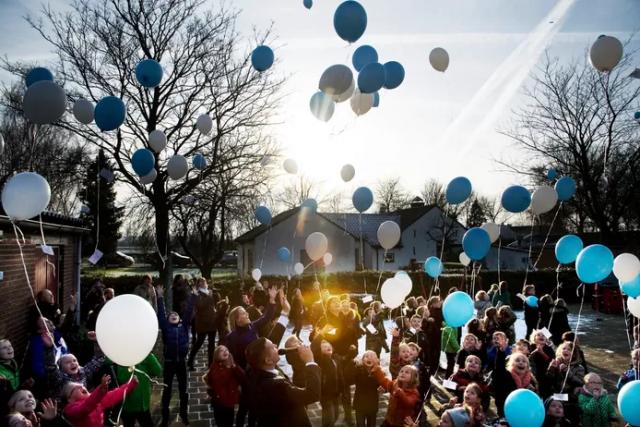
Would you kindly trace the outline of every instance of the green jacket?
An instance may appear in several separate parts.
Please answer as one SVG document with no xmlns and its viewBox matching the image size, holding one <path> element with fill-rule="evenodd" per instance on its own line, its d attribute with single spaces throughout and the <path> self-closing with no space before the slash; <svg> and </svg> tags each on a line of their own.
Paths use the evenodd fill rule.
<svg viewBox="0 0 640 427">
<path fill-rule="evenodd" d="M 457 353 L 460 349 L 458 333 L 457 329 L 450 326 L 443 322 L 444 326 L 442 329 L 441 340 L 441 349 L 446 353 Z"/>
<path fill-rule="evenodd" d="M 134 372 L 139 382 L 136 388 L 129 394 L 125 398 L 123 409 L 124 412 L 144 412 L 150 410 L 151 393 L 152 389 L 149 377 L 157 377 L 162 375 L 162 367 L 153 353 L 150 353 L 144 360 L 134 368 L 145 373 Z M 119 384 L 123 384 L 129 381 L 131 374 L 128 367 L 118 366 L 116 368 L 116 373 Z"/>
<path fill-rule="evenodd" d="M 20 385 L 19 374 L 19 370 L 17 364 L 13 358 L 11 360 L 0 362 L 0 379 L 5 379 L 11 386 L 14 391 L 18 390 Z"/>
<path fill-rule="evenodd" d="M 592 395 L 587 393 L 583 387 L 578 397 L 578 403 L 582 413 L 581 418 L 581 426 L 586 427 L 607 427 L 611 425 L 611 420 L 616 417 L 615 409 L 606 391 L 597 398 Z"/>
</svg>

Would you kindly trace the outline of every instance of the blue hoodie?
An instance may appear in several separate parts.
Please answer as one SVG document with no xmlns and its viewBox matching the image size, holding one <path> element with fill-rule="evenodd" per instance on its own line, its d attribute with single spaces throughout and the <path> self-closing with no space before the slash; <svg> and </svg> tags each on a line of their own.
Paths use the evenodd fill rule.
<svg viewBox="0 0 640 427">
<path fill-rule="evenodd" d="M 163 297 L 158 296 L 157 304 L 158 308 L 157 314 L 160 328 L 162 332 L 164 347 L 164 360 L 171 362 L 185 361 L 187 357 L 189 346 L 189 340 L 190 324 L 192 317 L 195 301 L 197 297 L 195 294 L 190 296 L 185 312 L 181 314 L 181 320 L 177 325 L 170 324 L 167 318 L 164 301 Z"/>
</svg>

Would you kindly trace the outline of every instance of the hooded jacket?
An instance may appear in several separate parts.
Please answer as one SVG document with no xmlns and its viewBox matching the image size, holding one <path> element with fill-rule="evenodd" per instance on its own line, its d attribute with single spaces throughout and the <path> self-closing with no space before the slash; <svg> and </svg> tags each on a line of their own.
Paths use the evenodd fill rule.
<svg viewBox="0 0 640 427">
<path fill-rule="evenodd" d="M 159 296 L 157 300 L 158 310 L 157 314 L 160 328 L 162 332 L 164 347 L 164 361 L 176 362 L 186 360 L 189 347 L 189 337 L 190 325 L 196 296 L 192 295 L 187 304 L 185 311 L 182 315 L 181 320 L 177 325 L 170 324 L 167 318 L 164 301 L 163 297 Z"/>
</svg>

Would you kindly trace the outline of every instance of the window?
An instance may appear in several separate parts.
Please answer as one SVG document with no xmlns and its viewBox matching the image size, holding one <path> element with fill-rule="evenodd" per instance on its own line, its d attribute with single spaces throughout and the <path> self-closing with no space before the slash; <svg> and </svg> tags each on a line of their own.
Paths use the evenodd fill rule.
<svg viewBox="0 0 640 427">
<path fill-rule="evenodd" d="M 384 262 L 387 263 L 394 263 L 395 261 L 395 253 L 391 252 L 387 252 L 385 253 Z"/>
</svg>

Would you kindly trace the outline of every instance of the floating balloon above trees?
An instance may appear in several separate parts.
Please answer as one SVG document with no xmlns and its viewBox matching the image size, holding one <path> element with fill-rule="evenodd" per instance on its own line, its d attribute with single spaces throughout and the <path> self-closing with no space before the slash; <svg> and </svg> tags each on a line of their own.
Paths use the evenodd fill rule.
<svg viewBox="0 0 640 427">
<path fill-rule="evenodd" d="M 163 75 L 163 69 L 159 62 L 153 59 L 145 59 L 138 63 L 135 69 L 136 80 L 144 87 L 149 88 L 154 88 L 160 85 Z"/>
<path fill-rule="evenodd" d="M 263 72 L 270 68 L 273 64 L 274 60 L 274 54 L 271 48 L 265 45 L 260 45 L 253 50 L 251 57 L 252 66 L 259 72 Z"/>
<path fill-rule="evenodd" d="M 305 268 L 303 264 L 298 262 L 294 266 L 294 272 L 298 275 L 302 275 L 304 271 Z"/>
<path fill-rule="evenodd" d="M 353 204 L 357 211 L 361 213 L 365 211 L 371 207 L 373 203 L 373 193 L 369 188 L 365 187 L 358 187 L 353 194 L 352 199 Z"/>
<path fill-rule="evenodd" d="M 449 204 L 459 204 L 463 202 L 470 196 L 472 191 L 472 187 L 471 183 L 468 178 L 464 177 L 457 177 L 452 179 L 447 186 L 446 193 L 446 199 Z"/>
<path fill-rule="evenodd" d="M 141 184 L 145 185 L 153 183 L 157 177 L 157 171 L 154 167 L 147 175 L 140 177 L 139 181 L 140 179 Z"/>
<path fill-rule="evenodd" d="M 396 246 L 400 240 L 401 236 L 401 231 L 400 227 L 396 222 L 392 221 L 383 221 L 378 228 L 377 233 L 377 237 L 380 244 L 385 250 L 389 250 Z"/>
<path fill-rule="evenodd" d="M 437 47 L 432 50 L 429 55 L 429 61 L 431 65 L 434 69 L 438 71 L 443 72 L 448 68 L 449 62 L 449 56 L 447 51 L 443 48 Z"/>
<path fill-rule="evenodd" d="M 291 257 L 291 253 L 287 247 L 280 247 L 277 252 L 277 256 L 280 261 L 285 263 L 290 261 Z"/>
<path fill-rule="evenodd" d="M 534 191 L 531 197 L 531 210 L 535 215 L 539 215 L 543 214 L 552 210 L 556 204 L 558 200 L 558 195 L 555 189 L 551 187 L 547 186 L 541 186 Z"/>
<path fill-rule="evenodd" d="M 309 257 L 312 261 L 316 261 L 322 258 L 327 251 L 328 247 L 328 241 L 326 237 L 323 233 L 319 232 L 314 232 L 309 235 L 306 239 L 305 244 L 305 249 Z"/>
<path fill-rule="evenodd" d="M 353 73 L 350 68 L 342 64 L 336 64 L 327 68 L 322 74 L 319 81 L 319 89 L 326 94 L 331 96 L 342 94 L 348 90 L 352 84 L 353 80 Z"/>
<path fill-rule="evenodd" d="M 328 95 L 321 91 L 319 91 L 312 96 L 310 100 L 310 109 L 313 115 L 319 120 L 326 122 L 330 120 L 334 113 L 335 107 L 335 103 L 332 97 Z"/>
<path fill-rule="evenodd" d="M 170 178 L 174 180 L 178 180 L 183 178 L 187 175 L 188 171 L 188 161 L 184 156 L 176 154 L 170 158 L 167 164 L 167 172 Z"/>
<path fill-rule="evenodd" d="M 382 88 L 385 83 L 386 74 L 385 72 L 385 68 L 381 63 L 374 62 L 365 66 L 360 72 L 358 76 L 358 88 L 361 93 L 371 94 Z"/>
<path fill-rule="evenodd" d="M 296 174 L 298 171 L 298 167 L 296 161 L 293 159 L 289 158 L 284 161 L 283 166 L 284 169 L 287 173 L 292 174 Z"/>
<path fill-rule="evenodd" d="M 352 57 L 352 63 L 354 67 L 357 71 L 361 71 L 363 68 L 369 64 L 378 62 L 378 55 L 376 49 L 369 45 L 362 45 L 355 50 Z"/>
<path fill-rule="evenodd" d="M 25 77 L 25 83 L 28 88 L 35 83 L 41 81 L 53 81 L 54 77 L 50 70 L 46 68 L 42 67 L 35 67 L 28 72 Z"/>
<path fill-rule="evenodd" d="M 265 206 L 258 206 L 255 211 L 255 216 L 258 221 L 259 222 L 263 225 L 268 225 L 271 223 L 272 217 L 270 210 Z"/>
<path fill-rule="evenodd" d="M 590 61 L 594 68 L 601 72 L 609 72 L 619 63 L 623 56 L 623 45 L 617 38 L 610 36 L 600 35 L 590 48 Z"/>
<path fill-rule="evenodd" d="M 149 146 L 157 153 L 161 152 L 166 146 L 167 140 L 166 136 L 163 131 L 155 129 L 149 133 Z"/>
<path fill-rule="evenodd" d="M 155 156 L 151 151 L 147 149 L 142 148 L 135 151 L 131 159 L 131 164 L 135 173 L 139 176 L 143 177 L 149 174 L 154 169 L 155 161 Z"/>
<path fill-rule="evenodd" d="M 341 177 L 344 182 L 348 182 L 352 180 L 354 178 L 355 174 L 355 170 L 354 166 L 350 164 L 346 164 L 341 168 L 341 172 L 340 173 Z"/>
<path fill-rule="evenodd" d="M 213 122 L 211 118 L 206 114 L 202 114 L 197 118 L 196 123 L 196 127 L 200 132 L 203 135 L 208 135 L 211 131 L 213 126 Z"/>
<path fill-rule="evenodd" d="M 13 176 L 7 181 L 2 190 L 1 199 L 5 213 L 14 221 L 19 221 L 29 219 L 40 215 L 46 208 L 49 203 L 51 196 L 51 192 L 49 184 L 43 177 L 36 173 L 32 172 L 22 172 Z"/>
<path fill-rule="evenodd" d="M 103 131 L 109 131 L 117 129 L 124 123 L 126 116 L 126 107 L 124 103 L 120 98 L 113 96 L 106 96 L 99 101 L 96 106 L 94 112 L 96 125 Z"/>
<path fill-rule="evenodd" d="M 95 108 L 92 102 L 85 99 L 78 99 L 73 106 L 73 112 L 74 116 L 80 123 L 85 124 L 90 124 L 94 119 L 94 112 Z"/>
<path fill-rule="evenodd" d="M 575 180 L 571 177 L 567 176 L 562 176 L 556 183 L 554 187 L 558 195 L 558 200 L 563 201 L 568 201 L 575 194 L 577 187 Z"/>
<path fill-rule="evenodd" d="M 358 40 L 362 35 L 366 29 L 367 25 L 367 15 L 363 6 L 359 3 L 352 0 L 348 0 L 339 5 L 334 14 L 334 28 L 339 37 L 348 42 L 352 43 Z"/>
<path fill-rule="evenodd" d="M 46 80 L 40 80 L 30 85 L 27 90 L 23 98 L 23 110 L 26 117 L 31 123 L 38 124 L 49 124 L 57 122 L 64 115 L 66 108 L 66 95 L 63 89 L 59 85 L 52 81 Z"/>
<path fill-rule="evenodd" d="M 514 213 L 519 213 L 525 211 L 529 206 L 531 202 L 531 196 L 528 190 L 521 186 L 509 186 L 503 193 L 501 199 L 501 203 L 505 210 Z"/>
<path fill-rule="evenodd" d="M 207 166 L 207 161 L 204 155 L 200 153 L 196 153 L 193 157 L 192 161 L 193 167 L 199 170 L 204 170 Z"/>
<path fill-rule="evenodd" d="M 305 208 L 310 210 L 314 212 L 316 212 L 318 207 L 318 204 L 316 200 L 312 198 L 307 198 L 309 199 L 305 199 L 301 205 L 302 208 Z"/>
<path fill-rule="evenodd" d="M 326 267 L 327 266 L 331 264 L 333 260 L 333 256 L 332 254 L 327 252 L 323 256 L 323 263 Z"/>
<path fill-rule="evenodd" d="M 313 4 L 312 0 L 303 0 L 303 4 L 305 8 L 310 9 L 311 9 Z"/>
<path fill-rule="evenodd" d="M 376 92 L 372 95 L 374 96 L 373 103 L 373 107 L 375 108 L 379 106 L 380 98 L 379 92 Z"/>
<path fill-rule="evenodd" d="M 558 174 L 556 170 L 552 168 L 547 171 L 547 178 L 551 180 L 553 180 L 557 178 Z"/>
<path fill-rule="evenodd" d="M 384 87 L 387 89 L 394 89 L 400 86 L 404 80 L 405 76 L 405 71 L 403 66 L 399 62 L 395 61 L 390 61 L 384 64 L 385 78 Z"/>
</svg>

